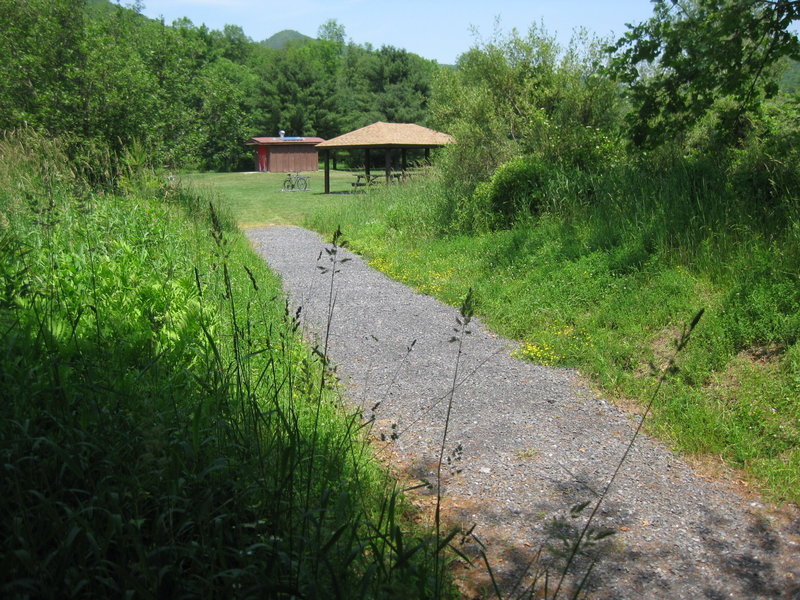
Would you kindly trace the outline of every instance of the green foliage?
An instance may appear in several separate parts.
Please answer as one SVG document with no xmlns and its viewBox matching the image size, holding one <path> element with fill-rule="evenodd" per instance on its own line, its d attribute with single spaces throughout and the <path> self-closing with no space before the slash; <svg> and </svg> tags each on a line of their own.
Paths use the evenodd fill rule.
<svg viewBox="0 0 800 600">
<path fill-rule="evenodd" d="M 498 219 L 498 224 L 506 226 L 512 224 L 515 219 L 535 214 L 546 200 L 545 194 L 552 169 L 533 156 L 515 158 L 499 166 L 488 181 L 478 185 L 474 193 L 475 201 L 478 206 L 484 207 Z"/>
<path fill-rule="evenodd" d="M 800 287 L 798 283 L 798 262 L 795 256 L 785 254 L 794 244 L 785 248 L 763 244 L 753 244 L 749 250 L 750 255 L 746 266 L 738 276 L 722 301 L 723 318 L 732 341 L 737 349 L 773 344 L 783 348 L 789 347 L 800 342 Z"/>
<path fill-rule="evenodd" d="M 297 327 L 282 299 L 279 282 L 253 253 L 230 219 L 200 198 L 134 164 L 133 155 L 123 183 L 96 189 L 73 169 L 58 145 L 29 131 L 0 141 L 0 454 L 5 468 L 0 527 L 3 597 L 74 598 L 129 596 L 265 598 L 289 595 L 310 598 L 350 597 L 431 597 L 436 585 L 429 538 L 407 534 L 402 502 L 360 438 L 361 416 L 347 412 L 324 381 L 324 361 L 303 344 Z"/>
<path fill-rule="evenodd" d="M 778 66 L 781 71 L 779 83 L 780 93 L 789 95 L 796 94 L 800 89 L 800 61 L 792 60 L 787 58 L 780 61 Z"/>
<path fill-rule="evenodd" d="M 759 0 L 748 2 L 729 0 L 693 0 L 686 2 L 654 0 L 654 17 L 632 28 L 608 50 L 616 53 L 610 71 L 627 85 L 633 109 L 630 120 L 632 138 L 637 145 L 653 146 L 686 132 L 722 97 L 733 97 L 736 107 L 731 119 L 720 123 L 720 133 L 728 143 L 736 143 L 743 134 L 747 113 L 757 109 L 764 97 L 773 97 L 778 90 L 773 67 L 782 57 L 800 58 L 800 42 L 788 27 L 800 17 L 800 3 L 795 0 Z"/>
<path fill-rule="evenodd" d="M 31 1 L 3 0 L 0 4 L 0 19 L 4 24 L 0 39 L 0 130 L 29 127 L 59 135 L 68 135 L 76 144 L 72 151 L 82 153 L 80 146 L 98 144 L 119 153 L 137 143 L 146 150 L 152 162 L 172 168 L 230 171 L 250 166 L 249 150 L 242 143 L 251 136 L 273 134 L 282 129 L 292 134 L 331 137 L 378 120 L 422 123 L 427 115 L 427 98 L 435 63 L 395 48 L 374 50 L 343 42 L 344 30 L 333 21 L 324 39 L 290 43 L 280 51 L 247 39 L 240 27 L 228 25 L 221 31 L 211 31 L 182 18 L 170 26 L 143 17 L 136 9 L 106 3 L 87 6 L 84 0 Z"/>
<path fill-rule="evenodd" d="M 599 75 L 597 64 L 601 57 L 598 45 L 580 36 L 563 53 L 553 39 L 540 27 L 532 26 L 524 37 L 514 31 L 506 36 L 498 33 L 487 43 L 476 45 L 460 57 L 456 71 L 441 71 L 436 79 L 431 105 L 431 118 L 434 125 L 453 134 L 459 143 L 447 149 L 441 168 L 450 182 L 455 197 L 469 197 L 479 182 L 487 181 L 499 166 L 520 154 L 531 156 L 547 164 L 578 168 L 590 173 L 607 167 L 609 162 L 620 159 L 622 153 L 617 131 L 620 112 L 616 89 L 611 82 Z"/>
<path fill-rule="evenodd" d="M 454 205 L 448 180 L 438 176 L 320 208 L 306 223 L 324 232 L 337 223 L 347 230 L 351 245 L 367 256 L 375 267 L 423 292 L 457 305 L 464 289 L 474 288 L 477 314 L 497 332 L 522 341 L 521 355 L 545 364 L 577 367 L 609 391 L 630 398 L 648 398 L 651 366 L 660 367 L 675 329 L 703 305 L 707 313 L 695 332 L 696 342 L 684 351 L 679 371 L 655 406 L 656 430 L 690 453 L 712 453 L 749 472 L 778 498 L 797 499 L 800 482 L 784 465 L 798 461 L 800 410 L 795 356 L 798 343 L 800 215 L 788 188 L 767 205 L 754 200 L 731 177 L 732 169 L 743 169 L 739 154 L 687 157 L 664 152 L 612 164 L 601 176 L 550 165 L 546 168 L 527 157 L 510 162 L 497 172 L 514 176 L 507 182 L 512 191 L 525 184 L 528 164 L 545 176 L 541 185 L 522 195 L 526 202 L 543 199 L 536 212 L 500 228 L 488 198 L 504 179 L 492 178 L 468 199 Z"/>
<path fill-rule="evenodd" d="M 737 193 L 764 207 L 765 211 L 783 213 L 796 203 L 796 194 L 800 186 L 800 149 L 798 145 L 800 138 L 800 105 L 795 98 L 784 102 L 771 104 L 764 107 L 762 115 L 753 122 L 750 132 L 739 148 L 731 150 L 731 163 L 730 172 L 731 184 Z"/>
</svg>

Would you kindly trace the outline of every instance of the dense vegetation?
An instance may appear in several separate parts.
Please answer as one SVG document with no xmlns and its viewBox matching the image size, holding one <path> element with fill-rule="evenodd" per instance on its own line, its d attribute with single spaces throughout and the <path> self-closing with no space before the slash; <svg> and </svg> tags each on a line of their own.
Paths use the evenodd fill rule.
<svg viewBox="0 0 800 600">
<path fill-rule="evenodd" d="M 401 501 L 361 437 L 362 417 L 343 408 L 323 361 L 305 345 L 282 299 L 279 283 L 231 222 L 212 205 L 151 174 L 130 157 L 104 165 L 105 187 L 77 176 L 59 145 L 27 131 L 0 139 L 0 401 L 0 450 L 4 471 L 0 510 L 0 592 L 4 598 L 190 597 L 275 598 L 431 597 L 445 590 L 433 566 L 437 544 L 408 534 Z"/>
<path fill-rule="evenodd" d="M 440 597 L 449 593 L 443 575 L 442 540 L 413 532 L 402 499 L 366 447 L 362 419 L 340 403 L 321 349 L 308 348 L 283 300 L 278 281 L 251 251 L 225 210 L 178 186 L 165 169 L 234 168 L 247 156 L 242 142 L 249 136 L 273 132 L 331 135 L 374 118 L 421 120 L 434 63 L 392 48 L 371 49 L 344 42 L 342 29 L 330 21 L 321 32 L 325 39 L 290 43 L 281 50 L 247 40 L 236 26 L 217 33 L 184 20 L 171 27 L 105 1 L 0 0 L 0 351 L 0 450 L 4 464 L 0 595 L 13 598 L 112 597 Z"/>
<path fill-rule="evenodd" d="M 286 134 L 328 137 L 377 121 L 418 122 L 425 119 L 430 82 L 437 64 L 392 46 L 375 49 L 346 42 L 344 29 L 331 20 L 320 28 L 320 40 L 298 40 L 279 50 L 250 40 L 237 25 L 216 32 L 183 19 L 170 26 L 147 18 L 130 9 L 98 0 L 87 6 L 86 0 L 1 0 L 0 9 L 0 131 L 28 125 L 58 135 L 68 132 L 118 150 L 137 143 L 154 162 L 175 169 L 231 170 L 251 165 L 249 151 L 243 144 L 250 136 Z M 79 155 L 79 147 L 69 151 Z"/>
<path fill-rule="evenodd" d="M 538 26 L 524 34 L 500 35 L 463 53 L 454 71 L 438 74 L 431 102 L 431 123 L 455 135 L 459 142 L 441 152 L 429 180 L 320 209 L 307 223 L 321 231 L 340 225 L 358 249 L 371 257 L 374 265 L 455 305 L 470 286 L 475 292 L 476 311 L 497 331 L 523 341 L 518 354 L 542 363 L 578 367 L 618 398 L 646 399 L 652 380 L 683 324 L 702 306 L 707 310 L 676 374 L 658 405 L 652 427 L 684 451 L 746 470 L 746 478 L 779 499 L 800 500 L 800 152 L 800 104 L 795 94 L 776 93 L 771 83 L 780 75 L 778 54 L 762 64 L 758 81 L 746 77 L 722 83 L 732 57 L 722 56 L 717 67 L 709 50 L 704 58 L 718 84 L 712 102 L 700 101 L 682 70 L 693 65 L 679 62 L 640 64 L 624 50 L 639 39 L 628 35 L 612 48 L 582 38 L 563 50 Z M 685 43 L 711 48 L 713 35 L 727 36 L 728 21 L 707 25 L 709 6 L 729 7 L 728 3 L 702 0 L 700 15 L 661 3 L 648 34 L 677 31 L 698 33 Z"/>
</svg>

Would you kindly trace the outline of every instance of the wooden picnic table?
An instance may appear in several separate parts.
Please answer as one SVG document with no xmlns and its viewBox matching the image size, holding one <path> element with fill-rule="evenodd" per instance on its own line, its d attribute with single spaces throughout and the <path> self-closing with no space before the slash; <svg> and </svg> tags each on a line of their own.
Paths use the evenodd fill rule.
<svg viewBox="0 0 800 600">
<path fill-rule="evenodd" d="M 351 182 L 351 186 L 356 189 L 377 184 L 382 182 L 386 176 L 385 173 L 376 174 L 354 173 L 353 174 L 357 181 Z M 388 181 L 391 182 L 401 183 L 411 179 L 412 174 L 408 171 L 392 171 L 389 175 Z"/>
<path fill-rule="evenodd" d="M 356 182 L 351 182 L 352 188 L 357 188 L 362 187 L 376 183 L 380 177 L 379 175 L 369 174 L 357 173 L 352 175 L 356 178 Z"/>
</svg>

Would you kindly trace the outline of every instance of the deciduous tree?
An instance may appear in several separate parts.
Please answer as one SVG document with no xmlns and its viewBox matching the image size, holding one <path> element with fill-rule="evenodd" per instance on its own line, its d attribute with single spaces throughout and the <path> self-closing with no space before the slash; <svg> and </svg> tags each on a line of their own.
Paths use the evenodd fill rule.
<svg viewBox="0 0 800 600">
<path fill-rule="evenodd" d="M 729 130 L 725 132 L 733 142 L 741 136 L 746 114 L 758 106 L 764 98 L 776 94 L 777 86 L 771 68 L 782 56 L 800 58 L 800 42 L 789 26 L 800 17 L 800 0 L 653 0 L 655 14 L 648 20 L 633 27 L 608 50 L 615 54 L 610 71 L 627 85 L 634 111 L 631 115 L 632 138 L 638 145 L 653 145 L 686 131 L 707 113 L 721 97 L 733 98 L 736 102 L 734 113 L 718 122 Z"/>
</svg>

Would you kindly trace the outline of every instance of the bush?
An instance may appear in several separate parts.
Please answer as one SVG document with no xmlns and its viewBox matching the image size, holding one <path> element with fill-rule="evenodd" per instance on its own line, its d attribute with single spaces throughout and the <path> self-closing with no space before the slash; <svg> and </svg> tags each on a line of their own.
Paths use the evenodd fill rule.
<svg viewBox="0 0 800 600">
<path fill-rule="evenodd" d="M 534 157 L 522 156 L 501 164 L 488 181 L 479 184 L 474 193 L 476 207 L 482 206 L 487 208 L 495 218 L 498 226 L 508 226 L 520 217 L 537 213 L 546 200 L 548 182 L 551 178 L 553 169 Z"/>
<path fill-rule="evenodd" d="M 792 198 L 800 185 L 800 151 L 797 146 L 800 139 L 800 105 L 795 101 L 767 107 L 765 115 L 754 124 L 752 133 L 744 140 L 742 147 L 732 151 L 730 174 L 730 182 L 735 191 L 760 206 L 777 207 L 783 198 Z"/>
<path fill-rule="evenodd" d="M 323 385 L 325 362 L 302 343 L 298 326 L 282 300 L 279 281 L 253 252 L 232 221 L 192 194 L 146 172 L 135 174 L 135 156 L 123 156 L 108 193 L 81 179 L 80 170 L 62 158 L 58 144 L 33 134 L 0 138 L 0 432 L 0 460 L 4 466 L 4 493 L 0 498 L 1 596 L 10 598 L 205 597 L 258 598 L 399 597 L 432 597 L 441 580 L 429 537 L 407 533 L 404 504 L 360 437 L 362 413 L 345 408 L 333 391 Z"/>
</svg>

